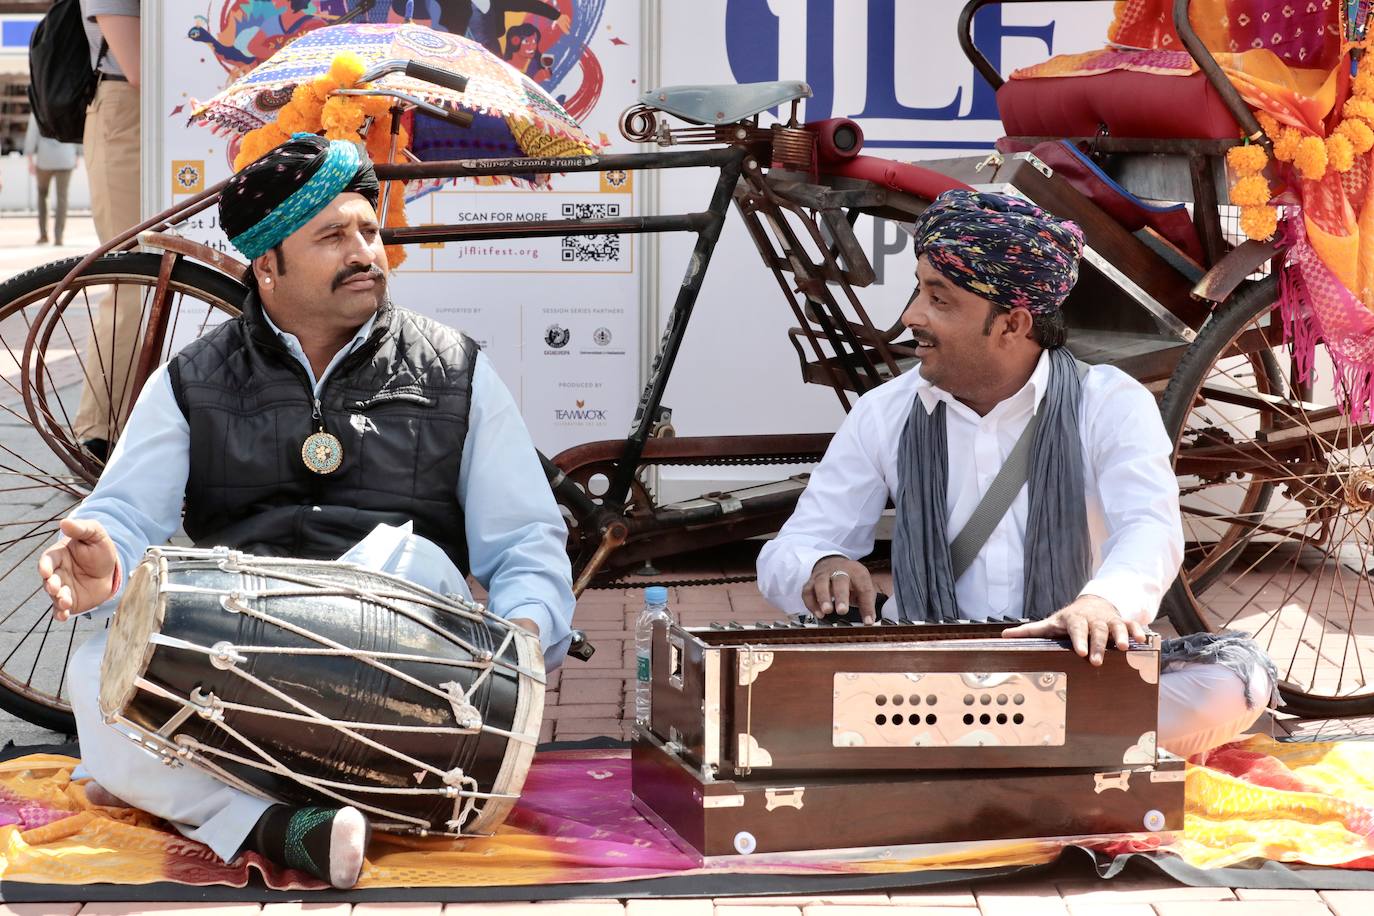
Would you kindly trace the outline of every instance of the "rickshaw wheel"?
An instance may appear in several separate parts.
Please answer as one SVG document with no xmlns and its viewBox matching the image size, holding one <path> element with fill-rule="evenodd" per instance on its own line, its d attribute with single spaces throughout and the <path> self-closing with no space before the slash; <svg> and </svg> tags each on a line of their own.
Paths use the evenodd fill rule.
<svg viewBox="0 0 1374 916">
<path fill-rule="evenodd" d="M 0 708 L 37 725 L 71 734 L 73 725 L 67 698 L 66 667 L 74 648 L 106 624 L 84 616 L 56 624 L 35 570 L 39 553 L 56 539 L 58 522 L 86 495 L 104 464 L 81 448 L 72 427 L 86 378 L 103 379 L 112 348 L 91 347 L 93 320 L 106 293 L 119 286 L 119 308 L 140 309 L 140 328 L 146 321 L 161 262 L 159 254 L 137 253 L 101 257 L 71 285 L 42 324 L 51 331 L 33 362 L 34 377 L 24 377 L 23 352 L 35 320 L 53 289 L 79 261 L 75 257 L 23 272 L 0 286 L 0 421 L 5 428 L 0 439 L 0 490 L 7 494 L 0 504 Z M 192 338 L 237 313 L 246 289 L 228 276 L 182 260 L 171 274 L 167 335 L 159 363 Z M 35 428 L 23 402 L 27 389 L 43 428 Z"/>
<path fill-rule="evenodd" d="M 1185 550 L 1183 568 L 1163 603 L 1179 633 L 1248 631 L 1275 662 L 1287 711 L 1315 717 L 1365 715 L 1374 712 L 1374 539 L 1374 447 L 1369 428 L 1350 423 L 1329 386 L 1332 374 L 1319 347 L 1316 383 L 1300 381 L 1276 311 L 1277 277 L 1245 284 L 1215 312 L 1178 365 L 1163 398 L 1162 415 L 1172 441 L 1182 503 Z"/>
</svg>

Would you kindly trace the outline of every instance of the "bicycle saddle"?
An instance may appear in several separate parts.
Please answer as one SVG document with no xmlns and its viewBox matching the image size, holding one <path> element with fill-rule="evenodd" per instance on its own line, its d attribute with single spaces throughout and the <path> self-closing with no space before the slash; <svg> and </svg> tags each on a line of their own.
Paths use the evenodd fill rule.
<svg viewBox="0 0 1374 916">
<path fill-rule="evenodd" d="M 664 86 L 641 94 L 637 102 L 641 105 L 659 110 L 692 123 L 714 125 L 726 125 L 740 121 L 782 104 L 798 99 L 809 98 L 812 94 L 809 85 L 800 81 L 777 81 L 740 84 Z"/>
</svg>

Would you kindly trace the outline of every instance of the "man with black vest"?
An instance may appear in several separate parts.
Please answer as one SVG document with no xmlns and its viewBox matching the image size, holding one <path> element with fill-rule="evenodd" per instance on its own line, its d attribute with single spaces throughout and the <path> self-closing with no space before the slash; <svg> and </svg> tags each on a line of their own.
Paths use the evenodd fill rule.
<svg viewBox="0 0 1374 916">
<path fill-rule="evenodd" d="M 563 522 L 515 403 L 471 337 L 389 304 L 386 261 L 376 210 L 377 176 L 352 143 L 298 134 L 231 178 L 220 199 L 221 223 L 236 248 L 251 260 L 244 313 L 191 343 L 150 376 L 97 486 L 62 525 L 62 538 L 41 557 L 39 569 L 59 620 L 111 603 L 148 546 L 164 543 L 180 523 L 198 546 L 226 546 L 261 555 L 350 560 L 405 578 L 438 592 L 467 595 L 466 573 L 488 588 L 491 611 L 538 633 L 550 667 L 565 655 L 574 603 Z M 369 825 L 358 810 L 276 807 L 188 767 L 171 770 L 101 719 L 97 701 L 103 634 L 78 650 L 71 662 L 71 696 L 87 772 L 107 793 L 168 820 L 228 861 L 246 847 L 344 888 L 357 882 Z"/>
</svg>

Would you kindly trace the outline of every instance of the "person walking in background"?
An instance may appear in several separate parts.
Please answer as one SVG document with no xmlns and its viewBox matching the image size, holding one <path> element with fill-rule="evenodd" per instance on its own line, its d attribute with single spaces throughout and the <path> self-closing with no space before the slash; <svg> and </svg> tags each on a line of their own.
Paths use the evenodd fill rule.
<svg viewBox="0 0 1374 916">
<path fill-rule="evenodd" d="M 56 191 L 52 240 L 54 245 L 62 246 L 68 205 L 68 194 L 71 175 L 77 163 L 80 148 L 78 144 L 61 142 L 44 136 L 40 133 L 36 119 L 30 114 L 22 151 L 29 159 L 29 172 L 36 176 L 39 234 L 37 245 L 49 242 L 47 212 L 47 201 L 50 187 L 55 181 Z"/>
<path fill-rule="evenodd" d="M 139 0 L 80 0 L 92 61 L 99 80 L 95 96 L 87 111 L 84 141 L 94 223 L 101 244 L 139 223 L 140 216 L 140 125 L 139 80 L 141 61 Z M 106 458 L 119 421 L 127 409 L 132 356 L 141 322 L 141 300 L 133 287 L 118 287 L 118 296 L 108 296 L 100 306 L 88 347 L 87 365 L 105 367 L 104 377 L 88 376 L 73 427 L 73 433 L 87 451 L 102 462 Z"/>
</svg>

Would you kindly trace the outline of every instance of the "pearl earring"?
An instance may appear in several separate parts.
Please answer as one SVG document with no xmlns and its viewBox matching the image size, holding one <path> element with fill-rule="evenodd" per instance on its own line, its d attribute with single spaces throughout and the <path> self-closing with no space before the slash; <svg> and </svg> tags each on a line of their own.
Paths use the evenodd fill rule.
<svg viewBox="0 0 1374 916">
<path fill-rule="evenodd" d="M 265 286 L 266 285 L 270 286 L 272 282 L 271 277 L 263 278 L 263 282 Z"/>
</svg>

